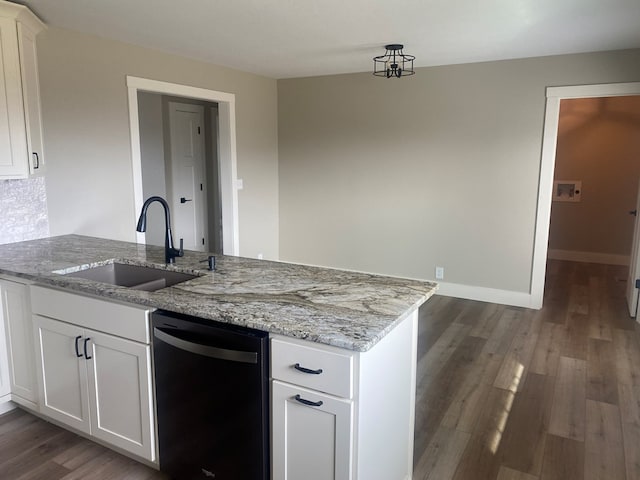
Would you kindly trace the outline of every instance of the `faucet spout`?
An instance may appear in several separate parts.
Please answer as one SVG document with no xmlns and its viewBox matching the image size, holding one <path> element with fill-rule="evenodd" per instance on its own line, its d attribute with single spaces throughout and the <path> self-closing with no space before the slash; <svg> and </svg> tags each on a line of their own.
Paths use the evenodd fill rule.
<svg viewBox="0 0 640 480">
<path fill-rule="evenodd" d="M 146 232 L 147 215 L 147 211 L 151 203 L 155 202 L 159 202 L 163 207 L 165 215 L 165 259 L 166 263 L 174 263 L 176 257 L 182 257 L 184 253 L 183 248 L 183 240 L 180 238 L 180 248 L 178 249 L 174 248 L 173 240 L 171 231 L 170 212 L 168 203 L 161 196 L 152 196 L 145 201 L 138 221 L 136 230 L 139 232 Z"/>
</svg>

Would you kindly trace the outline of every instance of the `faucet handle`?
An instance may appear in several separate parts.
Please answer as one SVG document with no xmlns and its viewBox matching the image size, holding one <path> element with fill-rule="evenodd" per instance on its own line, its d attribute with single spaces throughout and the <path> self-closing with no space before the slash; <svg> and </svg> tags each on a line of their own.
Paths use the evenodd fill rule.
<svg viewBox="0 0 640 480">
<path fill-rule="evenodd" d="M 184 255 L 183 242 L 183 238 L 180 238 L 180 242 L 179 244 L 180 246 L 178 251 L 177 254 L 178 257 L 182 257 Z"/>
</svg>

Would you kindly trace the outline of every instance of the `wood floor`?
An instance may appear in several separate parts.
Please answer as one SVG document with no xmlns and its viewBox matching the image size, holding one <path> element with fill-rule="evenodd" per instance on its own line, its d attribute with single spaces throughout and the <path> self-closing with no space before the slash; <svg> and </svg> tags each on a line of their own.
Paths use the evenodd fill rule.
<svg viewBox="0 0 640 480">
<path fill-rule="evenodd" d="M 0 416 L 0 480 L 79 480 L 83 479 L 102 480 L 169 480 L 167 477 L 154 470 L 85 439 L 42 420 L 21 410 L 17 409 Z"/>
<path fill-rule="evenodd" d="M 627 314 L 624 296 L 626 267 L 549 261 L 544 309 L 536 311 L 438 296 L 431 299 L 420 311 L 414 480 L 640 480 L 640 330 Z M 19 410 L 0 416 L 0 480 L 77 480 L 169 480 L 160 473 Z"/>
<path fill-rule="evenodd" d="M 419 347 L 414 480 L 640 480 L 640 336 L 634 320 L 629 317 L 624 296 L 627 268 L 623 267 L 556 261 L 549 261 L 544 308 L 536 311 L 443 297 L 434 297 L 421 312 Z"/>
</svg>

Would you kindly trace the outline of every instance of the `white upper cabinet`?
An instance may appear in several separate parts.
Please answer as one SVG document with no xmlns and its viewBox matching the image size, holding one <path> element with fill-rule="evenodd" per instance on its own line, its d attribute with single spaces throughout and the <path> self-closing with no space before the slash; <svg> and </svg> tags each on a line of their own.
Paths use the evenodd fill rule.
<svg viewBox="0 0 640 480">
<path fill-rule="evenodd" d="M 40 96 L 35 37 L 46 26 L 26 7 L 0 0 L 0 179 L 11 179 L 26 178 L 43 172 L 45 158 L 43 150 L 41 113 L 40 108 Z"/>
</svg>

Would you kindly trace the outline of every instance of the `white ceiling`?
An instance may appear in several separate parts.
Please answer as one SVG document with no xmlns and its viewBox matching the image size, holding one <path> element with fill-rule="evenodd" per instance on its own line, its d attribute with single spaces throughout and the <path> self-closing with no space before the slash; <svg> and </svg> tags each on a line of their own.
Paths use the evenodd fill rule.
<svg viewBox="0 0 640 480">
<path fill-rule="evenodd" d="M 640 0 L 171 0 L 15 0 L 29 6 L 47 24 L 123 41 L 274 78 L 282 78 L 371 71 L 373 56 L 383 54 L 386 43 L 404 43 L 405 52 L 416 56 L 416 67 L 640 47 Z"/>
</svg>

